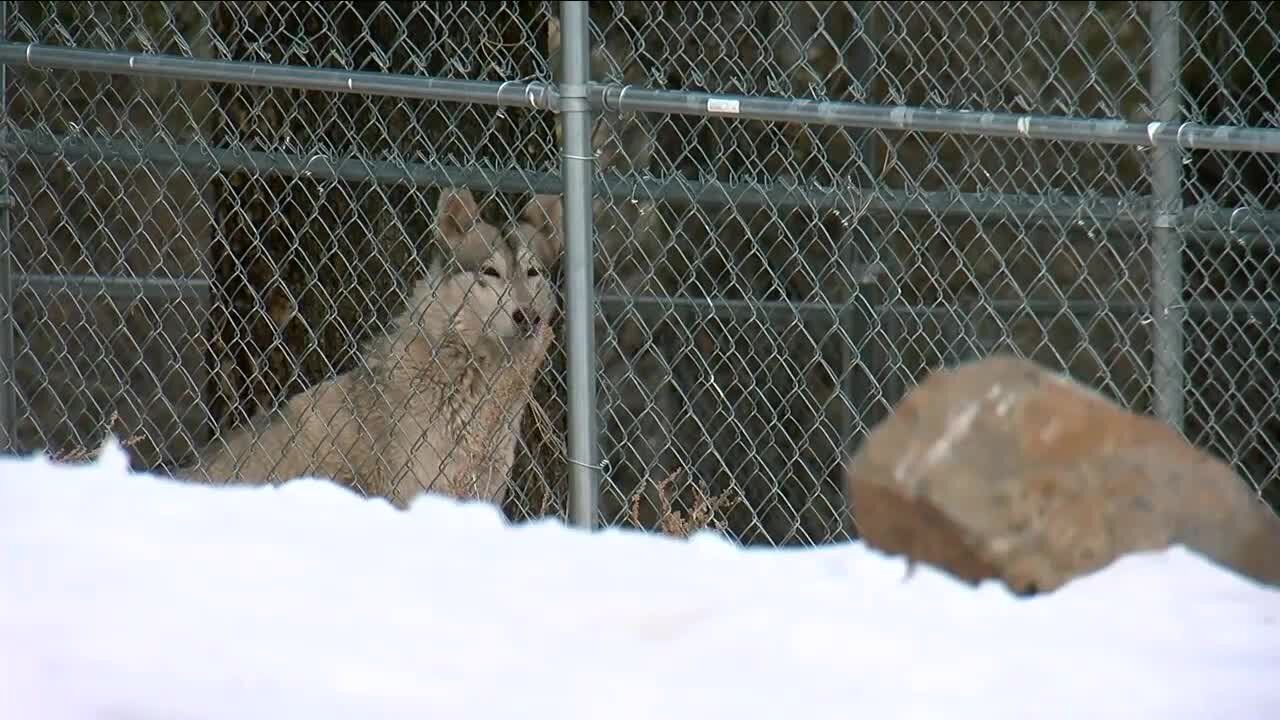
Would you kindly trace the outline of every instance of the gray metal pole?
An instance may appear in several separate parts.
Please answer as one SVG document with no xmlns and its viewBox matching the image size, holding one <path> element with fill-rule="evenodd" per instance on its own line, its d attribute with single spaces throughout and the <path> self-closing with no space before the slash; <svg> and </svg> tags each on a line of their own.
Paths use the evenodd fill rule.
<svg viewBox="0 0 1280 720">
<path fill-rule="evenodd" d="M 1174 222 L 1181 210 L 1181 153 L 1179 147 L 1166 145 L 1152 149 L 1152 186 L 1153 380 L 1154 388 L 1153 409 L 1156 416 L 1181 432 L 1185 405 L 1184 328 L 1187 312 L 1183 300 L 1182 237 Z M 1176 124 L 1181 118 L 1181 90 L 1180 23 L 1178 3 L 1157 0 L 1151 4 L 1151 30 L 1154 46 L 1151 69 L 1151 93 L 1157 122 Z"/>
<path fill-rule="evenodd" d="M 593 86 L 593 101 L 612 111 L 622 113 L 642 112 L 794 123 L 807 125 L 876 128 L 973 136 L 1019 138 L 1027 140 L 1050 140 L 1110 145 L 1156 146 L 1173 145 L 1195 150 L 1215 150 L 1280 154 L 1280 128 L 1162 124 L 1154 127 L 1149 123 L 1107 119 L 940 109 L 897 105 L 866 105 L 837 101 L 717 94 L 671 90 L 654 90 L 621 85 Z M 0 44 L 0 59 L 5 58 L 5 47 Z"/>
<path fill-rule="evenodd" d="M 1177 145 L 1185 149 L 1249 152 L 1280 154 L 1280 129 L 1220 125 L 1168 124 L 1152 127 L 1149 123 L 1107 119 L 954 110 L 894 105 L 868 105 L 844 102 L 651 89 L 589 83 L 591 105 L 619 113 L 643 112 L 817 125 L 947 133 L 967 136 L 1002 137 L 1115 145 L 1154 146 Z M 95 50 L 0 41 L 0 62 L 26 67 L 315 90 L 329 92 L 555 110 L 558 101 L 546 85 L 536 82 L 485 82 L 362 71 L 332 70 L 246 62 Z"/>
<path fill-rule="evenodd" d="M 839 312 L 841 335 L 841 391 L 844 401 L 839 413 L 840 433 L 840 458 L 842 462 L 856 451 L 860 434 L 857 428 L 870 426 L 877 380 L 884 375 L 878 373 L 877 353 L 883 345 L 870 336 L 881 326 L 877 319 L 883 316 L 879 288 L 873 283 L 861 283 L 855 276 L 859 265 L 879 255 L 882 237 L 877 224 L 867 216 L 854 221 L 843 238 L 840 254 L 848 294 L 840 298 L 843 304 Z M 872 38 L 879 38 L 871 29 L 876 9 L 870 2 L 850 2 L 848 10 L 856 18 L 855 26 L 862 29 L 849 60 L 849 66 L 858 82 L 869 88 L 875 70 Z M 876 181 L 869 169 L 881 166 L 878 133 L 864 130 L 854 135 L 863 161 L 855 168 L 857 185 L 869 192 L 874 192 Z M 842 483 L 841 490 L 844 501 L 840 514 L 844 537 L 849 540 L 858 536 L 846 489 Z M 859 247 L 864 239 L 875 238 L 871 252 Z M 870 312 L 855 304 L 857 300 L 864 300 Z M 862 365 L 862 372 L 855 371 L 855 365 Z"/>
<path fill-rule="evenodd" d="M 576 526 L 592 529 L 596 524 L 599 479 L 596 410 L 596 365 L 594 336 L 593 223 L 591 203 L 594 159 L 590 143 L 591 110 L 587 97 L 589 62 L 588 8 L 585 2 L 561 1 L 562 65 L 564 77 L 559 79 L 563 148 L 564 210 L 568 393 L 568 456 L 570 479 L 570 520 Z"/>
<path fill-rule="evenodd" d="M 13 299 L 12 250 L 10 209 L 13 203 L 9 179 L 10 163 L 8 152 L 0 151 L 0 453 L 16 452 L 17 446 L 15 434 L 17 421 Z M 8 123 L 7 67 L 0 63 L 0 136 L 9 134 Z M 9 2 L 0 0 L 0 41 L 7 39 Z"/>
<path fill-rule="evenodd" d="M 933 220 L 1014 220 L 1024 223 L 1048 223 L 1052 228 L 1088 222 L 1113 234 L 1149 233 L 1149 199 L 1144 197 L 1122 200 L 1064 194 L 1053 198 L 1013 193 L 965 193 L 946 191 L 902 191 L 846 185 L 821 187 L 815 185 L 727 183 L 715 180 L 695 181 L 684 178 L 635 178 L 606 172 L 593 181 L 593 195 L 625 201 L 641 195 L 656 201 L 694 204 L 709 208 L 736 207 L 745 209 L 801 207 L 821 211 L 853 207 L 874 215 L 927 217 Z M 152 163 L 165 167 L 180 167 L 190 173 L 206 173 L 246 171 L 258 174 L 435 187 L 445 185 L 485 191 L 563 193 L 563 177 L 558 173 L 523 171 L 501 172 L 467 167 L 272 153 L 168 142 L 142 143 L 98 137 L 86 138 L 19 128 L 0 139 L 0 150 L 23 153 L 31 161 L 107 163 L 129 168 Z M 1225 208 L 1193 205 L 1181 211 L 1176 222 L 1185 239 L 1237 247 L 1244 241 L 1280 252 L 1280 212 L 1244 207 Z M 867 153 L 868 164 L 873 168 L 878 160 Z"/>
<path fill-rule="evenodd" d="M 0 41 L 0 62 L 31 68 L 75 70 L 87 72 L 272 87 L 304 89 L 326 92 L 492 105 L 553 110 L 555 99 L 544 83 L 474 81 L 372 71 L 348 71 L 240 61 L 214 60 L 171 55 L 98 50 Z"/>
</svg>

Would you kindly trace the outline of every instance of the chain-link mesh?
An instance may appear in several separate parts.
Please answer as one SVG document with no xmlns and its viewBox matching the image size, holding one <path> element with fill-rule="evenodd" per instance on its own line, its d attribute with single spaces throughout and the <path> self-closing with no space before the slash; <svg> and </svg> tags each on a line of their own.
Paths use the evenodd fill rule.
<svg viewBox="0 0 1280 720">
<path fill-rule="evenodd" d="M 1159 197 L 1158 154 L 1145 147 L 837 127 L 685 115 L 603 113 L 592 138 L 600 168 L 595 202 L 598 401 L 604 474 L 599 504 L 604 522 L 679 530 L 710 522 L 744 543 L 814 543 L 843 538 L 847 523 L 840 464 L 877 421 L 932 368 L 1003 349 L 1069 372 L 1138 412 L 1170 409 L 1155 400 L 1159 384 L 1182 377 L 1181 423 L 1188 439 L 1231 462 L 1274 506 L 1280 505 L 1280 253 L 1280 165 L 1275 154 L 1184 151 L 1175 177 L 1179 196 Z M 476 187 L 488 223 L 509 228 L 534 191 L 533 176 L 559 172 L 558 125 L 547 111 L 11 68 L 7 99 L 17 331 L 18 449 L 91 446 L 115 413 L 141 467 L 173 466 L 212 435 L 362 362 L 361 345 L 400 312 L 431 261 L 441 181 L 403 182 L 404 168 L 479 170 L 493 192 Z M 593 2 L 591 79 L 635 87 L 1148 122 L 1171 105 L 1152 89 L 1173 84 L 1181 120 L 1208 125 L 1275 127 L 1280 119 L 1280 9 L 1269 3 L 1173 3 L 1179 39 L 1172 78 L 1159 79 L 1153 3 Z M 9 41 L 494 81 L 560 78 L 558 3 L 17 3 L 10 3 Z M 566 408 L 563 342 L 556 344 L 533 391 L 506 506 L 514 518 L 564 512 Z M 186 162 L 107 161 L 113 146 L 130 158 L 185 154 Z M 103 278 L 149 277 L 142 290 L 113 286 Z M 1164 359 L 1163 351 L 1170 332 L 1181 338 L 1182 352 Z M 1153 265 L 1153 247 L 1167 247 L 1177 261 Z M 313 173 L 355 159 L 357 172 Z M 1182 372 L 1155 372 L 1163 359 Z"/>
<path fill-rule="evenodd" d="M 476 170 L 492 184 L 522 185 L 521 172 L 558 169 L 552 114 L 532 110 L 72 72 L 11 68 L 7 109 L 13 193 L 13 257 L 19 277 L 15 302 L 19 451 L 46 448 L 63 455 L 96 445 L 108 427 L 128 439 L 138 467 L 175 468 L 290 397 L 367 363 L 366 345 L 405 310 L 413 289 L 437 255 L 435 207 L 444 182 L 414 185 L 405 178 L 448 168 Z M 544 6 L 538 4 L 424 3 L 44 3 L 11 3 L 7 38 L 14 42 L 478 80 L 548 79 Z M 563 476 L 563 384 L 556 372 L 564 358 L 557 348 L 534 394 L 508 506 L 525 515 L 560 511 L 552 478 Z M 487 223 L 508 228 L 529 195 L 472 189 Z M 161 159 L 160 163 L 111 160 L 110 149 Z M 145 278 L 144 287 L 103 287 L 102 279 Z M 354 158 L 366 172 L 329 172 Z"/>
<path fill-rule="evenodd" d="M 800 187 L 809 201 L 713 207 L 640 198 L 617 201 L 609 210 L 624 221 L 599 223 L 601 294 L 627 312 L 611 316 L 617 341 L 604 360 L 610 387 L 604 400 L 626 410 L 608 415 L 615 521 L 633 487 L 674 473 L 732 497 L 728 528 L 744 541 L 822 542 L 840 533 L 840 459 L 912 384 L 938 365 L 1006 349 L 1068 371 L 1139 412 L 1152 410 L 1153 325 L 1151 158 L 1147 148 L 878 130 L 867 131 L 703 117 L 624 116 L 604 144 L 650 175 L 731 185 L 722 195 Z M 1148 3 L 601 3 L 594 6 L 596 79 L 659 88 L 983 111 L 1149 120 L 1162 98 L 1152 97 L 1152 12 Z M 1276 340 L 1280 271 L 1273 248 L 1280 223 L 1235 234 L 1222 222 L 1234 207 L 1276 211 L 1276 156 L 1196 152 L 1184 159 L 1181 201 L 1201 229 L 1176 232 L 1181 252 L 1185 341 L 1185 429 L 1190 440 L 1227 459 L 1276 504 L 1280 432 L 1274 388 L 1280 377 L 1280 348 Z M 1280 94 L 1280 14 L 1264 3 L 1182 5 L 1182 113 L 1192 123 L 1274 127 Z M 850 186 L 872 190 L 884 209 L 860 205 Z M 699 301 L 679 304 L 629 300 L 649 294 Z"/>
</svg>

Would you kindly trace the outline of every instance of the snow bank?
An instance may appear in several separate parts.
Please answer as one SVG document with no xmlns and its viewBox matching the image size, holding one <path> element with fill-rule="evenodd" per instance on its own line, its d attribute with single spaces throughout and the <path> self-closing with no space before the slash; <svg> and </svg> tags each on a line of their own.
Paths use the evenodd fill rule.
<svg viewBox="0 0 1280 720">
<path fill-rule="evenodd" d="M 318 480 L 299 480 L 278 488 L 215 488 L 129 474 L 120 448 L 110 445 L 95 466 L 53 467 L 40 458 L 0 460 L 0 717 L 30 720 L 88 719 L 415 718 L 584 718 L 974 718 L 1263 719 L 1280 709 L 1280 594 L 1210 565 L 1182 549 L 1127 558 L 1050 596 L 1022 601 L 990 582 L 976 591 L 924 567 L 907 576 L 904 564 L 854 544 L 805 550 L 746 550 L 707 534 L 686 542 L 631 531 L 583 533 L 549 520 L 510 528 L 492 507 L 426 497 L 405 513 Z"/>
</svg>

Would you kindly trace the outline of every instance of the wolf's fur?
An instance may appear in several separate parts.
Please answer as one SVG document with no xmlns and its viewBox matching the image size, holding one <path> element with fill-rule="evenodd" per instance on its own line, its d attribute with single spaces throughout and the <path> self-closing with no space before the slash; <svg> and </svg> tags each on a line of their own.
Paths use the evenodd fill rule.
<svg viewBox="0 0 1280 720">
<path fill-rule="evenodd" d="M 444 190 L 438 204 L 436 225 L 445 255 L 416 287 L 407 308 L 395 321 L 391 331 L 369 345 L 366 365 L 295 395 L 276 411 L 260 415 L 222 441 L 216 439 L 181 476 L 195 480 L 274 484 L 305 475 L 325 477 L 405 507 L 423 490 L 503 502 L 530 388 L 542 366 L 552 337 L 551 322 L 559 307 L 548 273 L 562 252 L 561 201 L 556 196 L 536 196 L 506 233 L 480 219 L 477 204 L 469 191 Z"/>
</svg>

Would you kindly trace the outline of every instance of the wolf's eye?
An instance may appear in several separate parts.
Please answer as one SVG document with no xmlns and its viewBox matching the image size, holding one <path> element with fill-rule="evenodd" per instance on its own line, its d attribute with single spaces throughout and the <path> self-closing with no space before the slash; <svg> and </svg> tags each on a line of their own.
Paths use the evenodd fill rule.
<svg viewBox="0 0 1280 720">
<path fill-rule="evenodd" d="M 529 268 L 527 272 L 527 277 L 537 277 L 541 275 L 540 269 L 536 268 Z"/>
<path fill-rule="evenodd" d="M 497 269 L 492 267 L 485 267 L 482 272 L 483 275 L 499 279 L 501 279 L 501 276 Z"/>
</svg>

